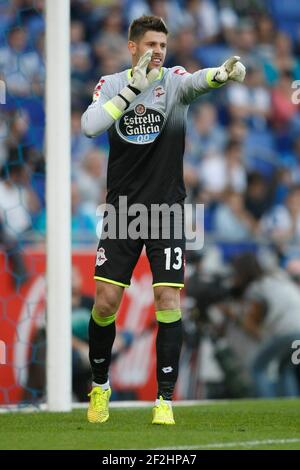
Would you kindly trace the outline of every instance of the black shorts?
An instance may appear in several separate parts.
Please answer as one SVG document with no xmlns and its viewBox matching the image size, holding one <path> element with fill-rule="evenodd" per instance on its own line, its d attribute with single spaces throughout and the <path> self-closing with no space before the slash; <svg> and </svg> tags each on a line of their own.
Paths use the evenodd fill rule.
<svg viewBox="0 0 300 470">
<path fill-rule="evenodd" d="M 153 278 L 153 287 L 161 285 L 171 286 L 180 288 L 184 286 L 185 246 L 184 219 L 183 204 L 182 207 L 182 215 L 172 214 L 169 218 L 169 230 L 164 231 L 162 222 L 166 222 L 165 218 L 161 217 L 155 221 L 148 216 L 148 234 L 142 234 L 136 240 L 129 236 L 124 239 L 118 237 L 103 237 L 103 231 L 98 245 L 94 279 L 118 285 L 124 287 L 129 287 L 133 271 L 142 251 L 145 245 L 147 257 L 149 261 Z M 127 216 L 127 228 L 133 220 L 133 217 Z M 118 234 L 119 221 L 117 222 L 116 230 Z"/>
</svg>

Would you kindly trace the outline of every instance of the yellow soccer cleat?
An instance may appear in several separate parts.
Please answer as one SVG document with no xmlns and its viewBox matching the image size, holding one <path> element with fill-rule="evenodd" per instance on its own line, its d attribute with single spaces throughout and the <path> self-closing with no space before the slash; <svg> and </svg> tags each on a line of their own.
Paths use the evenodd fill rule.
<svg viewBox="0 0 300 470">
<path fill-rule="evenodd" d="M 105 391 L 100 387 L 94 387 L 88 396 L 90 397 L 90 401 L 88 410 L 87 415 L 88 421 L 91 423 L 102 423 L 106 422 L 109 418 L 109 401 L 111 394 L 111 389 L 105 390 Z"/>
<path fill-rule="evenodd" d="M 153 415 L 152 424 L 165 425 L 174 425 L 175 421 L 173 415 L 172 407 L 165 403 L 162 396 L 160 396 L 159 400 L 160 400 L 159 404 L 154 407 L 153 410 Z"/>
</svg>

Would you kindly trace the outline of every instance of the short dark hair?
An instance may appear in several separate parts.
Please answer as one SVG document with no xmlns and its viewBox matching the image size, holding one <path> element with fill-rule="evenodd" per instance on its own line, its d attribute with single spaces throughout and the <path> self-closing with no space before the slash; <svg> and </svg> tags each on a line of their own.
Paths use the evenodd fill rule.
<svg viewBox="0 0 300 470">
<path fill-rule="evenodd" d="M 236 140 L 229 140 L 225 146 L 225 153 L 229 152 L 236 149 L 241 150 L 242 147 L 240 142 Z"/>
<path fill-rule="evenodd" d="M 251 252 L 245 252 L 236 256 L 232 259 L 232 263 L 234 271 L 238 279 L 239 285 L 242 290 L 247 288 L 249 284 L 263 277 L 265 273 L 262 267 L 255 254 Z"/>
<path fill-rule="evenodd" d="M 162 18 L 155 16 L 149 16 L 143 15 L 132 22 L 129 28 L 128 39 L 131 41 L 135 41 L 141 38 L 148 31 L 153 31 L 165 33 L 167 36 L 168 30 L 165 23 Z"/>
</svg>

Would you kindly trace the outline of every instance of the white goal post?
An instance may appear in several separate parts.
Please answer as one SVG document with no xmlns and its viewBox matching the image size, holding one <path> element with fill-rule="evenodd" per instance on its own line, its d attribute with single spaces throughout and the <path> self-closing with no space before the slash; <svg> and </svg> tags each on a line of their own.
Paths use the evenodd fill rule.
<svg viewBox="0 0 300 470">
<path fill-rule="evenodd" d="M 70 0 L 46 0 L 46 126 L 46 198 L 47 220 L 47 350 L 47 402 L 49 411 L 71 411 L 71 243 L 70 160 L 70 34 Z"/>
</svg>

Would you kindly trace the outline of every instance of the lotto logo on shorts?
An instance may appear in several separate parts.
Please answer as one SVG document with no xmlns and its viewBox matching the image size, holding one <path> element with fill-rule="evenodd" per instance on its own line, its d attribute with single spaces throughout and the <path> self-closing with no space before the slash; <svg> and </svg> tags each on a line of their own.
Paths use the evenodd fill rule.
<svg viewBox="0 0 300 470">
<path fill-rule="evenodd" d="M 96 266 L 100 266 L 104 264 L 107 260 L 107 259 L 105 255 L 105 250 L 104 248 L 100 248 L 97 252 L 96 262 Z"/>
</svg>

